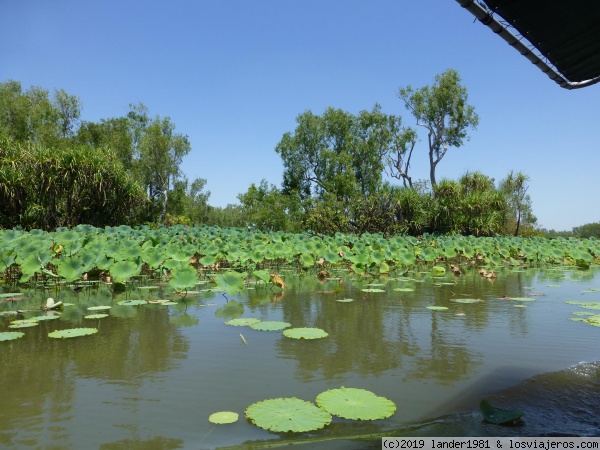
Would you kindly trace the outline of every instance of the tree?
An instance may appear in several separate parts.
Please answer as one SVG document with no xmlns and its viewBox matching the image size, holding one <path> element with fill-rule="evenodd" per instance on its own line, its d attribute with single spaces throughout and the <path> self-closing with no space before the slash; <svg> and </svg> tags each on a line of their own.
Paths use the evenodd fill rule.
<svg viewBox="0 0 600 450">
<path fill-rule="evenodd" d="M 81 115 L 81 102 L 79 98 L 68 94 L 62 89 L 55 91 L 53 103 L 57 111 L 57 118 L 59 131 L 61 138 L 66 138 L 73 137 L 75 134 L 74 129 Z"/>
<path fill-rule="evenodd" d="M 297 192 L 302 199 L 329 195 L 342 200 L 347 200 L 357 195 L 368 196 L 375 193 L 381 186 L 385 155 L 394 150 L 400 135 L 403 131 L 400 117 L 383 114 L 379 105 L 375 105 L 371 111 L 362 111 L 356 116 L 340 109 L 329 108 L 320 116 L 314 115 L 310 110 L 299 115 L 296 120 L 298 125 L 293 133 L 286 133 L 276 147 L 276 151 L 282 158 L 285 169 L 283 177 L 283 193 Z"/>
<path fill-rule="evenodd" d="M 578 227 L 574 227 L 572 231 L 575 236 L 582 238 L 587 238 L 594 237 L 600 239 L 600 222 L 595 223 L 589 223 Z"/>
<path fill-rule="evenodd" d="M 415 89 L 410 86 L 399 89 L 399 95 L 405 106 L 415 118 L 417 125 L 426 128 L 428 135 L 430 177 L 432 188 L 436 185 L 436 167 L 443 158 L 450 147 L 460 147 L 468 137 L 467 132 L 469 128 L 475 128 L 478 124 L 478 117 L 473 106 L 467 104 L 467 89 L 460 84 L 461 78 L 456 70 L 450 69 L 440 75 L 436 75 L 434 85 Z"/>
<path fill-rule="evenodd" d="M 500 182 L 500 189 L 504 194 L 508 203 L 511 222 L 516 222 L 514 235 L 518 236 L 520 230 L 521 224 L 532 226 L 537 222 L 537 218 L 533 215 L 530 196 L 527 194 L 529 177 L 520 171 L 516 175 L 512 170 L 503 181 Z"/>
</svg>

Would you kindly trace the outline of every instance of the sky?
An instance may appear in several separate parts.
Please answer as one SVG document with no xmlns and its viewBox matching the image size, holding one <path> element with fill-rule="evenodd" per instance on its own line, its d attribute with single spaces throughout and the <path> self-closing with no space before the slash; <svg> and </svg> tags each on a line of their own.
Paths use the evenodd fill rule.
<svg viewBox="0 0 600 450">
<path fill-rule="evenodd" d="M 237 195 L 263 179 L 280 187 L 284 165 L 274 149 L 285 132 L 294 132 L 297 116 L 307 110 L 320 115 L 329 107 L 340 108 L 354 114 L 380 103 L 383 113 L 401 115 L 406 125 L 415 126 L 415 122 L 398 97 L 398 89 L 411 85 L 416 88 L 432 84 L 436 75 L 456 68 L 479 117 L 479 126 L 470 132 L 470 140 L 458 149 L 451 148 L 436 169 L 436 178 L 456 179 L 468 171 L 480 171 L 500 182 L 511 170 L 525 172 L 530 178 L 529 196 L 540 227 L 564 231 L 583 224 L 600 221 L 600 156 L 599 147 L 600 84 L 570 92 L 560 87 L 453 0 L 171 0 L 167 1 L 133 0 L 0 0 L 0 82 L 21 81 L 24 90 L 35 85 L 49 90 L 62 89 L 82 100 L 82 120 L 91 121 L 127 115 L 130 103 L 145 103 L 151 116 L 169 116 L 179 132 L 188 136 L 192 149 L 181 166 L 188 179 L 206 178 L 210 205 L 221 206 L 238 203 Z M 410 171 L 413 179 L 428 179 L 427 136 L 422 128 Z"/>
</svg>

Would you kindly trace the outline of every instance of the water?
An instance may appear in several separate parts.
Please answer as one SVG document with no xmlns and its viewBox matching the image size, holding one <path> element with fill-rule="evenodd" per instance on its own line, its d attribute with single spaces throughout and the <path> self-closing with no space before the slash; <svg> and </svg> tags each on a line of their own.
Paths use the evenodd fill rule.
<svg viewBox="0 0 600 450">
<path fill-rule="evenodd" d="M 25 338 L 0 343 L 0 448 L 119 448 L 170 449 L 259 448 L 269 445 L 296 443 L 299 448 L 379 448 L 381 435 L 541 435 L 554 433 L 600 436 L 600 343 L 600 328 L 568 320 L 579 308 L 564 301 L 600 301 L 600 291 L 582 292 L 600 286 L 593 271 L 584 272 L 543 269 L 500 270 L 496 280 L 483 279 L 472 268 L 459 278 L 449 275 L 437 280 L 428 273 L 408 274 L 422 282 L 382 279 L 360 279 L 353 275 L 320 283 L 313 274 L 303 277 L 285 271 L 286 291 L 258 286 L 228 300 L 220 293 L 201 292 L 174 306 L 148 305 L 118 308 L 115 303 L 126 298 L 158 298 L 159 291 L 134 291 L 113 298 L 105 286 L 76 293 L 59 292 L 58 299 L 76 304 L 65 309 L 60 319 L 42 322 L 38 327 L 23 329 Z M 320 392 L 342 386 L 368 389 L 397 403 L 397 412 L 385 421 L 357 422 L 335 418 L 330 426 L 312 433 L 275 434 L 251 425 L 243 417 L 244 410 L 254 402 L 277 397 L 295 397 L 313 401 Z M 234 300 L 243 304 L 243 317 L 288 321 L 295 327 L 319 327 L 329 332 L 328 338 L 312 341 L 287 339 L 281 332 L 265 332 L 223 324 Z M 478 405 L 486 397 L 496 406 L 526 411 L 523 427 L 508 428 L 482 423 Z M 80 326 L 98 326 L 97 335 L 64 340 L 48 339 L 49 331 Z M 239 412 L 240 420 L 236 424 L 217 426 L 207 421 L 210 414 L 223 410 Z M 83 319 L 87 305 L 113 304 L 110 318 Z M 33 300 L 0 304 L 0 311 L 40 305 L 49 294 L 37 290 Z M 384 283 L 385 293 L 363 293 L 368 283 Z M 538 293 L 533 302 L 502 300 L 501 296 L 519 297 Z M 459 304 L 450 299 L 481 298 L 481 303 Z M 8 317 L 0 317 L 0 331 L 7 331 Z M 448 306 L 446 311 L 430 311 L 427 305 Z M 413 287 L 414 292 L 396 292 L 398 287 Z M 335 301 L 343 298 L 355 299 L 348 304 Z"/>
</svg>

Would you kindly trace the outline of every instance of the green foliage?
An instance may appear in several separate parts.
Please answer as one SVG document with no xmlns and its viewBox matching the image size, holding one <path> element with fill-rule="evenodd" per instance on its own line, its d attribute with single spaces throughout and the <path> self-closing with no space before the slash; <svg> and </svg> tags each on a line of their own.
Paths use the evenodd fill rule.
<svg viewBox="0 0 600 450">
<path fill-rule="evenodd" d="M 521 172 L 515 174 L 512 170 L 503 181 L 500 182 L 499 190 L 505 195 L 508 204 L 507 225 L 507 232 L 509 233 L 514 229 L 514 235 L 518 237 L 521 227 L 530 228 L 537 222 L 537 218 L 533 215 L 530 196 L 527 194 L 529 177 Z"/>
<path fill-rule="evenodd" d="M 599 239 L 600 239 L 600 222 L 595 223 L 590 223 L 582 225 L 578 227 L 574 227 L 572 231 L 575 236 L 582 238 L 589 238 L 593 237 Z"/>
</svg>

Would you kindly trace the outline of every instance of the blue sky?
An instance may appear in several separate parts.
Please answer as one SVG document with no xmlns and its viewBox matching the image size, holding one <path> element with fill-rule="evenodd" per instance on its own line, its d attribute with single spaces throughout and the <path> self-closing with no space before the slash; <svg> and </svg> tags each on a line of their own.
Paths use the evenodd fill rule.
<svg viewBox="0 0 600 450">
<path fill-rule="evenodd" d="M 463 148 L 451 149 L 437 168 L 437 178 L 456 178 L 468 171 L 481 171 L 499 181 L 511 170 L 522 171 L 531 177 L 529 193 L 541 227 L 560 230 L 600 220 L 598 127 L 600 85 L 570 92 L 560 87 L 452 0 L 297 0 L 252 0 L 172 1 L 109 0 L 86 2 L 71 0 L 0 0 L 0 81 L 18 80 L 25 89 L 39 85 L 51 91 L 61 88 L 82 99 L 84 120 L 92 121 L 126 115 L 130 103 L 144 102 L 152 115 L 170 116 L 178 131 L 189 136 L 193 148 L 182 167 L 189 179 L 207 178 L 211 205 L 220 206 L 237 202 L 236 196 L 263 178 L 276 186 L 281 184 L 283 166 L 274 149 L 285 132 L 294 130 L 296 117 L 307 109 L 318 115 L 330 106 L 355 113 L 379 103 L 385 113 L 403 115 L 406 124 L 415 125 L 396 94 L 400 87 L 430 85 L 436 75 L 452 67 L 459 72 L 481 122 Z M 413 160 L 412 179 L 428 178 L 426 135 L 422 132 Z"/>
</svg>

